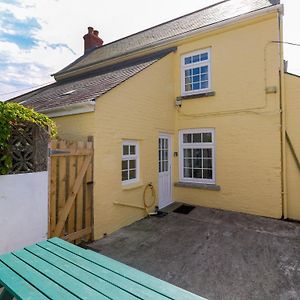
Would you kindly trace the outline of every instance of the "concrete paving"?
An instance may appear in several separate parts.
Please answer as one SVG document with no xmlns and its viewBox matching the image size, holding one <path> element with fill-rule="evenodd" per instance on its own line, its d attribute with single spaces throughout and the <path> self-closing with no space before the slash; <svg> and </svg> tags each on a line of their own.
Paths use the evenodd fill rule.
<svg viewBox="0 0 300 300">
<path fill-rule="evenodd" d="M 199 207 L 197 207 L 187 215 L 178 214 L 173 212 L 162 218 L 152 217 L 139 221 L 89 245 L 94 250 L 197 294 L 209 299 L 265 299 L 290 299 L 300 299 L 300 224 L 237 213 Z"/>
</svg>

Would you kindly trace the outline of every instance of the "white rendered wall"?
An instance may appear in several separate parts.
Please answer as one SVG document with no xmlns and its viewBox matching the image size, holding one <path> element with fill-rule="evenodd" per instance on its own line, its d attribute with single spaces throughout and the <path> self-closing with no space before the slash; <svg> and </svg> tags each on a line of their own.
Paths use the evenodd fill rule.
<svg viewBox="0 0 300 300">
<path fill-rule="evenodd" d="M 20 249 L 31 244 L 47 239 L 48 225 L 48 172 L 35 172 L 37 173 L 32 173 L 12 175 L 4 175 L 0 176 L 0 254 Z"/>
</svg>

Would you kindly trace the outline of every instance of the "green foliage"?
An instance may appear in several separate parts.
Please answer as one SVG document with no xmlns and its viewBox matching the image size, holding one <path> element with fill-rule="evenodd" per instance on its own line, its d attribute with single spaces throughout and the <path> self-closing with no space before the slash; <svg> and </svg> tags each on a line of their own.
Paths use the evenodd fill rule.
<svg viewBox="0 0 300 300">
<path fill-rule="evenodd" d="M 19 123 L 34 123 L 48 130 L 49 127 L 52 136 L 56 136 L 57 132 L 56 126 L 54 122 L 49 118 L 45 115 L 36 112 L 32 109 L 27 108 L 17 103 L 7 102 L 0 102 L 0 176 L 8 173 L 12 165 L 12 160 L 9 149 L 9 141 L 12 131 L 13 126 Z"/>
</svg>

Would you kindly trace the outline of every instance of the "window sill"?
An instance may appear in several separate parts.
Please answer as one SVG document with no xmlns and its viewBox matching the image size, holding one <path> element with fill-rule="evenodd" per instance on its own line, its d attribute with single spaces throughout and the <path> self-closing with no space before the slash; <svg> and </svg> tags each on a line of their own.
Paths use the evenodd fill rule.
<svg viewBox="0 0 300 300">
<path fill-rule="evenodd" d="M 198 189 L 207 190 L 220 191 L 221 189 L 221 187 L 219 185 L 211 184 L 198 183 L 184 182 L 178 182 L 173 185 L 176 187 L 182 187 Z"/>
<path fill-rule="evenodd" d="M 124 191 L 137 189 L 144 186 L 144 183 L 142 182 L 135 182 L 137 183 L 126 184 L 122 185 L 122 190 L 124 190 Z"/>
<path fill-rule="evenodd" d="M 214 91 L 209 91 L 211 92 L 206 92 L 202 93 L 194 94 L 184 96 L 180 96 L 175 99 L 177 100 L 184 100 L 195 99 L 199 98 L 215 96 L 216 94 L 216 92 Z"/>
</svg>

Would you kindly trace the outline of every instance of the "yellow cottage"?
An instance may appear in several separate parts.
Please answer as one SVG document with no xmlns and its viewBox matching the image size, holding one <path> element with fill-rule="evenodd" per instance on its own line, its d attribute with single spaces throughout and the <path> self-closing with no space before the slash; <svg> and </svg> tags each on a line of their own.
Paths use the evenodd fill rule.
<svg viewBox="0 0 300 300">
<path fill-rule="evenodd" d="M 56 83 L 13 99 L 55 118 L 61 138 L 80 140 L 91 134 L 94 138 L 94 238 L 100 238 L 106 233 L 110 233 L 145 216 L 145 211 L 138 208 L 143 206 L 143 193 L 146 186 L 151 182 L 157 193 L 157 207 L 162 208 L 176 201 L 276 218 L 300 219 L 300 191 L 299 187 L 300 129 L 300 81 L 298 77 L 284 72 L 282 45 L 282 21 L 283 7 L 278 0 L 230 0 L 221 2 L 105 45 L 91 26 L 85 38 L 85 54 L 68 66 L 54 75 Z"/>
</svg>

